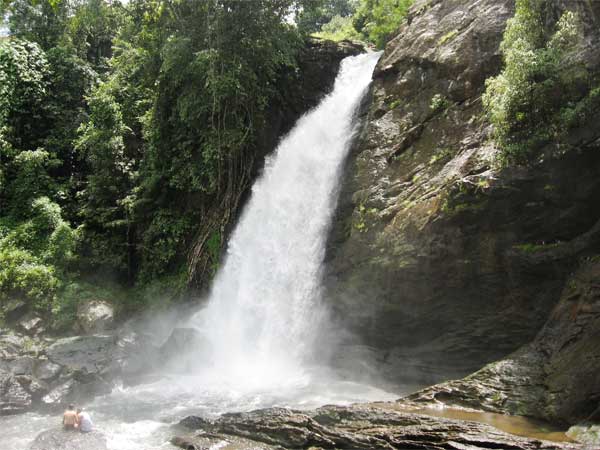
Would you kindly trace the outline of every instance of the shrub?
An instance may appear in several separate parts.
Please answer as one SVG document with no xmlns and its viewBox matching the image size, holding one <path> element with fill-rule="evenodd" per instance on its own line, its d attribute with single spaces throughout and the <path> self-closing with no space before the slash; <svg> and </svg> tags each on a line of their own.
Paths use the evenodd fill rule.
<svg viewBox="0 0 600 450">
<path fill-rule="evenodd" d="M 4 302 L 11 298 L 20 298 L 29 301 L 34 309 L 43 312 L 47 312 L 54 298 L 59 282 L 55 275 L 52 267 L 43 264 L 29 252 L 0 242 L 0 300 Z"/>
<path fill-rule="evenodd" d="M 491 122 L 495 128 L 495 137 L 501 148 L 505 163 L 524 163 L 531 160 L 542 146 L 553 140 L 560 146 L 565 144 L 563 137 L 570 127 L 585 120 L 590 115 L 596 96 L 591 75 L 573 57 L 582 33 L 581 21 L 575 13 L 568 11 L 564 13 L 551 32 L 547 33 L 544 25 L 546 21 L 542 0 L 518 0 L 516 14 L 508 23 L 501 49 L 504 55 L 505 67 L 501 74 L 488 80 L 483 101 Z"/>
<path fill-rule="evenodd" d="M 359 37 L 358 33 L 354 28 L 352 22 L 352 17 L 344 17 L 337 15 L 331 19 L 331 21 L 323 25 L 320 32 L 315 34 L 318 37 L 335 41 L 339 41 L 347 39 L 355 39 Z"/>
</svg>

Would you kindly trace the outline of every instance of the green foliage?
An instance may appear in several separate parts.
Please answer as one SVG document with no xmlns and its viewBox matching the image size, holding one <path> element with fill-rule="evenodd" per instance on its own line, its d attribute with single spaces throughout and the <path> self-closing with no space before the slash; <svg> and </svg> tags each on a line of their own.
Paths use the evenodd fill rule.
<svg viewBox="0 0 600 450">
<path fill-rule="evenodd" d="M 97 284 L 109 278 L 127 287 L 131 299 L 125 309 L 156 299 L 179 299 L 187 280 L 188 252 L 197 233 L 208 223 L 219 231 L 231 215 L 249 181 L 259 146 L 258 135 L 265 126 L 269 106 L 285 97 L 283 76 L 296 73 L 296 56 L 303 44 L 301 31 L 288 21 L 299 2 L 292 0 L 218 0 L 200 1 L 131 0 L 124 4 L 106 0 L 4 0 L 1 5 L 9 14 L 10 37 L 0 40 L 0 244 L 3 257 L 1 299 L 23 298 L 36 308 L 51 313 L 55 327 L 67 327 L 73 320 L 78 302 Z M 304 2 L 303 18 L 333 35 L 350 33 L 350 18 L 356 5 L 350 0 L 313 0 Z M 221 232 L 210 232 L 206 247 L 209 271 L 216 272 L 223 243 Z"/>
<path fill-rule="evenodd" d="M 4 158 L 2 162 L 6 162 L 5 158 L 13 156 L 20 149 L 35 149 L 39 144 L 39 129 L 40 111 L 46 96 L 48 84 L 49 67 L 45 54 L 37 44 L 16 39 L 5 39 L 0 42 L 0 150 Z"/>
<path fill-rule="evenodd" d="M 39 149 L 34 151 L 23 151 L 17 154 L 9 167 L 16 177 L 8 188 L 12 214 L 16 217 L 26 217 L 30 212 L 27 205 L 32 205 L 32 200 L 41 195 L 46 195 L 52 192 L 54 187 L 54 183 L 52 179 L 48 174 L 48 169 L 57 164 L 57 161 L 50 159 L 50 155 L 44 150 Z"/>
<path fill-rule="evenodd" d="M 43 264 L 35 257 L 27 251 L 9 246 L 0 241 L 0 302 L 5 302 L 12 298 L 18 298 L 28 300 L 34 309 L 41 312 L 47 312 L 50 307 L 59 284 L 52 267 Z"/>
<path fill-rule="evenodd" d="M 213 275 L 217 272 L 219 266 L 222 244 L 222 237 L 220 232 L 213 232 L 208 239 L 206 245 L 206 249 L 209 254 L 211 267 L 211 271 Z"/>
<path fill-rule="evenodd" d="M 448 99 L 444 96 L 440 94 L 435 94 L 432 98 L 430 104 L 430 109 L 435 113 L 441 112 L 446 110 L 450 105 L 450 103 Z"/>
<path fill-rule="evenodd" d="M 323 28 L 334 20 L 339 21 L 339 19 L 350 18 L 354 13 L 358 5 L 358 0 L 306 0 L 302 2 L 302 9 L 297 15 L 295 19 L 298 28 L 302 33 L 307 34 L 328 32 Z"/>
<path fill-rule="evenodd" d="M 352 17 L 344 17 L 336 15 L 327 23 L 322 26 L 320 32 L 315 34 L 316 37 L 331 40 L 336 42 L 349 39 L 358 39 L 361 37 L 354 28 L 352 21 Z"/>
<path fill-rule="evenodd" d="M 4 0 L 9 14 L 9 27 L 12 35 L 25 40 L 35 42 L 41 46 L 44 50 L 48 50 L 63 41 L 64 31 L 70 11 L 68 2 L 65 0 L 12 0 L 8 1 Z"/>
<path fill-rule="evenodd" d="M 146 282 L 166 272 L 176 271 L 178 269 L 177 256 L 181 253 L 185 238 L 189 236 L 194 229 L 193 216 L 190 215 L 178 214 L 174 211 L 165 208 L 154 212 L 153 218 L 149 225 L 145 230 L 141 239 L 141 244 L 146 250 L 143 254 L 141 279 Z"/>
<path fill-rule="evenodd" d="M 567 11 L 549 32 L 545 26 L 549 19 L 542 0 L 518 0 L 515 16 L 509 21 L 502 45 L 505 62 L 505 68 L 501 74 L 488 80 L 483 100 L 490 119 L 495 128 L 496 138 L 502 149 L 505 163 L 526 163 L 537 155 L 539 149 L 552 140 L 560 147 L 564 136 L 570 128 L 587 120 L 594 109 L 600 107 L 598 100 L 598 84 L 584 67 L 573 59 L 581 40 L 582 32 L 581 21 L 575 13 Z"/>
<path fill-rule="evenodd" d="M 515 245 L 514 248 L 522 252 L 527 253 L 534 253 L 546 250 L 555 248 L 559 246 L 559 243 L 555 243 L 547 244 L 546 243 L 538 244 L 527 243 L 525 244 Z"/>
<path fill-rule="evenodd" d="M 442 46 L 447 43 L 454 39 L 458 34 L 458 30 L 456 29 L 455 29 L 443 35 L 438 41 L 438 46 Z"/>
<path fill-rule="evenodd" d="M 398 29 L 404 20 L 414 0 L 362 0 L 353 19 L 354 28 L 365 37 L 368 41 L 373 43 L 379 48 L 383 48 L 386 43 L 394 34 Z"/>
</svg>

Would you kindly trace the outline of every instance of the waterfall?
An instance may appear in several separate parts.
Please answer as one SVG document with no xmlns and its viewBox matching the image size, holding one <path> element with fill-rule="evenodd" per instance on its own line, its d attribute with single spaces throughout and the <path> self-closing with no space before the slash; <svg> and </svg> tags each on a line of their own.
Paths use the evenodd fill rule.
<svg viewBox="0 0 600 450">
<path fill-rule="evenodd" d="M 206 307 L 191 318 L 191 325 L 201 330 L 207 339 L 210 356 L 198 350 L 198 370 L 240 389 L 278 386 L 302 376 L 310 359 L 318 354 L 315 339 L 320 329 L 327 326 L 327 317 L 321 303 L 320 288 L 321 270 L 327 236 L 336 202 L 338 179 L 356 129 L 355 112 L 368 87 L 379 54 L 370 53 L 343 59 L 332 93 L 314 109 L 301 118 L 290 133 L 282 140 L 273 155 L 267 159 L 263 173 L 253 187 L 251 197 L 230 240 L 224 262 L 216 276 Z"/>
</svg>

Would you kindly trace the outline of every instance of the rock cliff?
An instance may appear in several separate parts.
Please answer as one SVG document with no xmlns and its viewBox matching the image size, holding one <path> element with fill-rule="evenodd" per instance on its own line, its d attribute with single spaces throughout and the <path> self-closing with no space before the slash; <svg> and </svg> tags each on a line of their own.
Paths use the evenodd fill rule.
<svg viewBox="0 0 600 450">
<path fill-rule="evenodd" d="M 581 262 L 600 254 L 600 130 L 595 120 L 571 131 L 568 138 L 573 149 L 561 156 L 546 157 L 529 166 L 504 167 L 498 163 L 499 149 L 495 146 L 481 100 L 487 78 L 500 72 L 503 63 L 500 47 L 507 21 L 514 13 L 514 0 L 417 0 L 397 36 L 387 46 L 374 75 L 371 104 L 364 113 L 364 129 L 347 166 L 328 253 L 326 284 L 334 315 L 352 334 L 340 351 L 339 364 L 347 364 L 343 354 L 359 355 L 379 369 L 389 381 L 398 384 L 424 384 L 464 376 L 536 339 L 526 351 L 531 357 L 525 364 L 533 367 L 542 356 L 544 377 L 535 376 L 531 385 L 545 383 L 539 397 L 552 412 L 535 414 L 553 418 L 572 419 L 576 408 L 582 417 L 594 409 L 592 393 L 598 391 L 596 382 L 581 390 L 582 383 L 589 383 L 599 362 L 586 362 L 587 351 L 599 342 L 593 325 L 599 314 L 585 293 L 568 300 L 572 272 L 590 273 L 588 268 L 579 269 Z M 585 25 L 585 39 L 578 57 L 590 72 L 600 73 L 600 5 L 596 2 L 571 2 L 554 0 L 545 2 L 556 18 L 567 8 L 578 9 Z M 565 353 L 563 346 L 571 346 L 574 351 Z"/>
</svg>

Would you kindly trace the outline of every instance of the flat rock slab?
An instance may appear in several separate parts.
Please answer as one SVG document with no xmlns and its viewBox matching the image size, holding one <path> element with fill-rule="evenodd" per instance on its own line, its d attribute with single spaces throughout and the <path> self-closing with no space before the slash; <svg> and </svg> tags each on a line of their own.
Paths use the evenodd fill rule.
<svg viewBox="0 0 600 450">
<path fill-rule="evenodd" d="M 180 425 L 201 430 L 206 433 L 236 436 L 272 446 L 278 446 L 288 449 L 330 448 L 357 449 L 380 449 L 477 450 L 495 449 L 536 450 L 583 449 L 579 444 L 559 443 L 519 437 L 502 432 L 488 425 L 470 421 L 454 420 L 409 413 L 402 413 L 364 406 L 340 407 L 322 407 L 314 411 L 299 412 L 280 408 L 273 408 L 245 413 L 225 414 L 213 421 L 190 417 L 183 420 Z"/>
<path fill-rule="evenodd" d="M 28 450 L 107 450 L 107 444 L 106 438 L 103 434 L 98 432 L 82 433 L 75 431 L 66 431 L 60 428 L 45 431 L 38 435 Z"/>
</svg>

